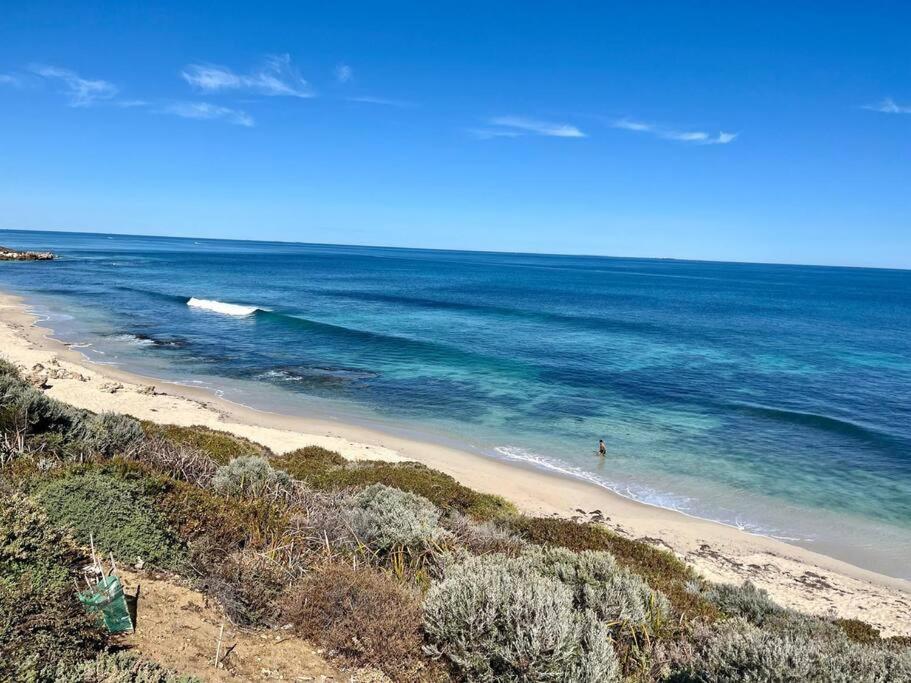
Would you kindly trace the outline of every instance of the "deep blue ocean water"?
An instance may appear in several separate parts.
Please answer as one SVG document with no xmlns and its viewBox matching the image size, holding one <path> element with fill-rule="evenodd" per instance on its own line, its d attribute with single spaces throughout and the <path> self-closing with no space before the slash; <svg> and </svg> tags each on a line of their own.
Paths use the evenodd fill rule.
<svg viewBox="0 0 911 683">
<path fill-rule="evenodd" d="M 62 257 L 49 263 L 0 263 L 0 289 L 24 295 L 61 339 L 76 344 L 90 360 L 214 390 L 229 399 L 266 409 L 349 419 L 583 477 L 631 497 L 789 540 L 888 574 L 911 577 L 911 271 L 570 256 L 505 254 L 14 231 L 0 231 L 0 243 L 13 247 L 53 249 Z M 606 438 L 610 455 L 603 463 L 593 455 L 599 438 Z M 219 306 L 190 299 L 214 301 L 248 307 L 225 313 Z"/>
</svg>

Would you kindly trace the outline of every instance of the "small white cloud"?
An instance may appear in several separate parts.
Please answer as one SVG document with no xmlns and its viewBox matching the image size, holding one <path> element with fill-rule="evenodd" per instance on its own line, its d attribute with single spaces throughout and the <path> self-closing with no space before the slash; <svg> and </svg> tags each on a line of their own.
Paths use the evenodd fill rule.
<svg viewBox="0 0 911 683">
<path fill-rule="evenodd" d="M 489 128 L 472 128 L 467 129 L 467 133 L 476 138 L 481 140 L 485 140 L 497 138 L 514 138 L 522 136 L 524 133 L 517 130 Z"/>
<path fill-rule="evenodd" d="M 610 124 L 613 128 L 635 132 L 647 133 L 666 140 L 706 145 L 721 144 L 728 144 L 738 137 L 737 133 L 720 132 L 715 136 L 703 131 L 686 131 L 673 129 L 649 123 L 627 119 L 620 119 Z"/>
<path fill-rule="evenodd" d="M 118 89 L 114 84 L 103 80 L 93 80 L 81 78 L 77 73 L 71 70 L 47 65 L 33 64 L 28 68 L 32 73 L 49 80 L 56 80 L 61 82 L 69 99 L 70 106 L 77 107 L 85 107 L 100 101 L 110 100 L 116 96 Z"/>
<path fill-rule="evenodd" d="M 10 85 L 15 86 L 20 84 L 20 80 L 15 76 L 8 74 L 0 74 L 0 85 Z"/>
<path fill-rule="evenodd" d="M 612 124 L 614 128 L 622 129 L 637 132 L 648 132 L 652 131 L 652 126 L 644 123 L 623 119 L 617 121 Z"/>
<path fill-rule="evenodd" d="M 413 102 L 373 96 L 353 96 L 345 98 L 345 99 L 350 102 L 371 104 L 404 108 L 416 106 Z"/>
<path fill-rule="evenodd" d="M 204 92 L 212 93 L 232 90 L 253 92 L 269 96 L 287 96 L 303 98 L 313 97 L 314 93 L 307 81 L 303 79 L 291 63 L 290 55 L 269 56 L 262 68 L 247 74 L 239 74 L 226 67 L 215 65 L 192 64 L 184 68 L 181 75 L 190 85 Z"/>
<path fill-rule="evenodd" d="M 334 74 L 337 82 L 343 84 L 350 82 L 353 78 L 353 72 L 352 67 L 344 63 L 339 63 L 334 70 Z"/>
<path fill-rule="evenodd" d="M 869 105 L 865 105 L 863 108 L 868 110 L 882 113 L 899 114 L 911 114 L 911 105 L 899 105 L 891 98 L 888 97 L 875 104 Z"/>
<path fill-rule="evenodd" d="M 545 136 L 568 138 L 582 138 L 587 136 L 583 132 L 573 125 L 541 121 L 517 116 L 499 116 L 489 120 L 489 125 L 500 127 L 504 129 Z"/>
<path fill-rule="evenodd" d="M 250 127 L 255 125 L 254 119 L 244 111 L 202 102 L 178 102 L 165 107 L 164 112 L 184 118 L 202 120 L 222 120 L 232 124 Z"/>
</svg>

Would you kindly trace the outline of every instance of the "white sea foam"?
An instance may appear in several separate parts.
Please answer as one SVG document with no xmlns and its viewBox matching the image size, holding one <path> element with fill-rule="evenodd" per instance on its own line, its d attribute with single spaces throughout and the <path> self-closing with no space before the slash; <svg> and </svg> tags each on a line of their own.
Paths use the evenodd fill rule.
<svg viewBox="0 0 911 683">
<path fill-rule="evenodd" d="M 613 492 L 623 497 L 656 507 L 674 511 L 696 518 L 713 518 L 694 514 L 691 510 L 692 498 L 663 492 L 642 485 L 619 485 L 590 472 L 516 446 L 500 446 L 493 449 L 500 455 L 509 460 L 524 462 L 536 467 L 552 471 L 567 476 L 586 481 Z M 810 538 L 785 536 L 777 529 L 765 527 L 744 521 L 737 516 L 732 522 L 721 519 L 713 519 L 719 523 L 736 528 L 752 534 L 771 537 L 789 541 L 810 541 Z"/>
<path fill-rule="evenodd" d="M 115 335 L 115 339 L 135 345 L 140 346 L 150 346 L 155 344 L 154 340 L 148 338 L 142 337 L 127 333 Z"/>
<path fill-rule="evenodd" d="M 191 307 L 203 309 L 227 315 L 240 316 L 245 316 L 250 315 L 259 310 L 257 307 L 226 303 L 215 300 L 199 299 L 194 297 L 189 299 L 187 305 Z"/>
</svg>

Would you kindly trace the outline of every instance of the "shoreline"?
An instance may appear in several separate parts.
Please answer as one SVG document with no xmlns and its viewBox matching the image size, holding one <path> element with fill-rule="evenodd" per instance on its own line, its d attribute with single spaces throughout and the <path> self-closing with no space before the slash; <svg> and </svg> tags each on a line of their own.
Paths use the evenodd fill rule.
<svg viewBox="0 0 911 683">
<path fill-rule="evenodd" d="M 64 343 L 52 338 L 21 297 L 0 292 L 0 341 L 4 357 L 30 372 L 36 364 L 55 371 L 47 395 L 89 410 L 122 412 L 144 420 L 183 425 L 197 424 L 228 431 L 266 445 L 278 454 L 307 445 L 321 445 L 354 460 L 416 461 L 450 475 L 477 491 L 501 495 L 515 503 L 521 511 L 534 515 L 589 519 L 595 511 L 602 513 L 605 526 L 627 537 L 645 540 L 673 552 L 710 580 L 727 583 L 748 580 L 765 589 L 780 604 L 816 614 L 861 619 L 881 629 L 884 635 L 911 635 L 911 582 L 879 574 L 777 539 L 754 534 L 726 525 L 627 498 L 593 483 L 512 462 L 500 461 L 457 448 L 384 432 L 369 427 L 319 418 L 295 417 L 255 409 L 213 395 L 210 390 L 147 378 L 115 367 L 93 363 Z"/>
</svg>

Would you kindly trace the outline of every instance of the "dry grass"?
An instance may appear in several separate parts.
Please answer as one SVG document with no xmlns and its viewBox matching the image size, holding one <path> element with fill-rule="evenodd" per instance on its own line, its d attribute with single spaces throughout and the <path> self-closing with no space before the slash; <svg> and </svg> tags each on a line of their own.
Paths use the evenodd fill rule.
<svg viewBox="0 0 911 683">
<path fill-rule="evenodd" d="M 379 668 L 394 680 L 412 681 L 442 680 L 442 672 L 423 655 L 422 615 L 420 597 L 417 593 L 401 585 L 386 573 L 364 566 L 355 569 L 345 564 L 329 564 L 322 567 L 294 586 L 283 597 L 283 620 L 293 624 L 300 635 L 327 648 L 335 655 L 353 664 Z"/>
</svg>

